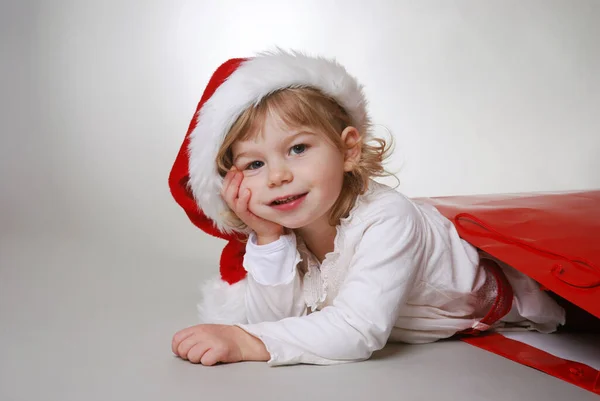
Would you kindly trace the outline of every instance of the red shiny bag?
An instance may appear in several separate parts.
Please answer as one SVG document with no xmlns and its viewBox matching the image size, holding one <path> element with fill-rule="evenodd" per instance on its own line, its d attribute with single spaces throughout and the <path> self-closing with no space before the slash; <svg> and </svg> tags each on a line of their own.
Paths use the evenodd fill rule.
<svg viewBox="0 0 600 401">
<path fill-rule="evenodd" d="M 454 223 L 461 237 L 473 245 L 499 259 L 532 278 L 548 289 L 600 318 L 600 191 L 577 192 L 428 198 L 424 200 L 432 204 Z"/>
<path fill-rule="evenodd" d="M 444 215 L 452 221 L 461 237 L 476 247 L 499 259 L 540 283 L 541 288 L 553 292 L 600 319 L 600 191 L 581 191 L 575 192 L 472 196 L 461 196 L 426 198 L 419 199 L 433 205 Z M 547 373 L 596 393 L 600 394 L 600 373 L 597 369 L 574 361 L 568 360 L 499 334 L 489 334 L 476 337 L 466 337 L 463 341 Z"/>
</svg>

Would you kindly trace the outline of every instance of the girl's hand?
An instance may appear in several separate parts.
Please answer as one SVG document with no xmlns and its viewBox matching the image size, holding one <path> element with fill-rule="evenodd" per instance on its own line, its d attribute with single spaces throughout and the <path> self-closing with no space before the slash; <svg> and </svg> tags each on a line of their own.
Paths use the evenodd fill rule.
<svg viewBox="0 0 600 401">
<path fill-rule="evenodd" d="M 230 363 L 244 361 L 268 361 L 270 356 L 261 340 L 249 334 L 237 326 L 208 324 L 201 324 L 180 331 L 174 335 L 172 342 L 172 350 L 174 354 L 192 363 L 200 363 L 206 366 L 211 366 L 217 363 Z"/>
<path fill-rule="evenodd" d="M 244 223 L 256 233 L 259 245 L 263 245 L 278 240 L 280 236 L 284 233 L 283 227 L 275 223 L 261 218 L 252 213 L 248 208 L 251 195 L 250 190 L 246 189 L 240 194 L 240 187 L 244 177 L 242 173 L 234 165 L 225 177 L 221 194 L 229 207 Z"/>
</svg>

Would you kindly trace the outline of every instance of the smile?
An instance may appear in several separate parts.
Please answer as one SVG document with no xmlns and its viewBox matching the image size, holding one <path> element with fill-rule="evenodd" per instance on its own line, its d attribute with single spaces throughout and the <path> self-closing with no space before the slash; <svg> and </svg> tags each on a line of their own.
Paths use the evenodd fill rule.
<svg viewBox="0 0 600 401">
<path fill-rule="evenodd" d="M 283 198 L 279 198 L 272 202 L 271 202 L 270 206 L 276 209 L 281 210 L 291 210 L 295 208 L 301 204 L 306 197 L 307 193 L 298 195 L 294 195 Z"/>
</svg>

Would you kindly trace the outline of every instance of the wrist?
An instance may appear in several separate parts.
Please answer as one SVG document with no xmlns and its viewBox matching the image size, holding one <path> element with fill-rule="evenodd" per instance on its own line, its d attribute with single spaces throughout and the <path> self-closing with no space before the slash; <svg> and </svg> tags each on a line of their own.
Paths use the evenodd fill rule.
<svg viewBox="0 0 600 401">
<path fill-rule="evenodd" d="M 240 348 L 243 361 L 269 361 L 271 357 L 264 344 L 260 339 L 250 334 L 244 330 L 236 326 L 234 326 L 238 331 L 240 338 Z"/>
</svg>

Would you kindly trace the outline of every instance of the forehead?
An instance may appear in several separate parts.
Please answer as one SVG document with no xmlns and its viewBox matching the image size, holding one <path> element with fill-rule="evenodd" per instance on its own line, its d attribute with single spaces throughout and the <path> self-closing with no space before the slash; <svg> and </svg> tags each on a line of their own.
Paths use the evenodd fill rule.
<svg viewBox="0 0 600 401">
<path fill-rule="evenodd" d="M 244 137 L 235 141 L 232 146 L 234 152 L 240 149 L 250 146 L 276 144 L 285 141 L 301 132 L 310 133 L 315 133 L 315 130 L 305 127 L 297 126 L 299 127 L 290 126 L 276 116 L 268 115 L 261 124 L 255 124 L 247 133 Z"/>
</svg>

